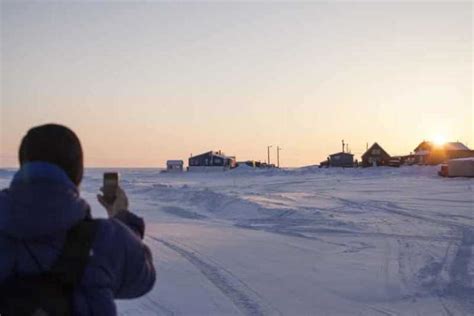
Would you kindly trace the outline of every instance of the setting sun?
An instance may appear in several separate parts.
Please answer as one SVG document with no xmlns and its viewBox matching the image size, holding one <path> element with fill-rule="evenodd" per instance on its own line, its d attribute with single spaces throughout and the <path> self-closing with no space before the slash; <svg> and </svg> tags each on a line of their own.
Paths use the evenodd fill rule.
<svg viewBox="0 0 474 316">
<path fill-rule="evenodd" d="M 433 137 L 433 140 L 434 144 L 440 146 L 446 143 L 446 138 L 442 135 L 437 135 Z"/>
</svg>

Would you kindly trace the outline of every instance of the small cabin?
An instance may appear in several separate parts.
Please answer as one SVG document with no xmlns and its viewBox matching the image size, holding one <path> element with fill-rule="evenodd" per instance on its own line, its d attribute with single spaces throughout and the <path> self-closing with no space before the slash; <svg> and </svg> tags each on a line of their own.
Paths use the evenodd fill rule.
<svg viewBox="0 0 474 316">
<path fill-rule="evenodd" d="M 328 161 L 328 166 L 333 167 L 353 167 L 354 165 L 353 154 L 345 152 L 341 152 L 330 155 Z"/>
<path fill-rule="evenodd" d="M 391 157 L 379 144 L 375 142 L 362 156 L 362 166 L 364 167 L 379 166 L 386 166 L 390 164 L 391 162 Z"/>
<path fill-rule="evenodd" d="M 201 171 L 224 170 L 231 169 L 236 167 L 236 161 L 235 157 L 231 156 L 227 156 L 220 151 L 211 151 L 198 155 L 189 157 L 189 171 Z"/>
<path fill-rule="evenodd" d="M 182 172 L 183 170 L 184 164 L 183 160 L 168 160 L 166 163 L 166 171 L 169 172 Z"/>
</svg>

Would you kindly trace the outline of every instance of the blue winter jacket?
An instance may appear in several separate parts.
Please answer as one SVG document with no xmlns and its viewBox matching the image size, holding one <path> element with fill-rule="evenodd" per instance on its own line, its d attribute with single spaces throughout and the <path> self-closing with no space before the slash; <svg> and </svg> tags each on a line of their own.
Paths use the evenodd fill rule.
<svg viewBox="0 0 474 316">
<path fill-rule="evenodd" d="M 90 214 L 89 206 L 79 195 L 77 187 L 71 182 L 64 171 L 55 165 L 41 162 L 32 162 L 24 165 L 15 175 L 9 188 L 0 192 L 0 283 L 12 274 L 23 275 L 40 273 L 49 269 L 57 258 L 63 246 L 67 230 Z M 114 299 L 138 297 L 146 293 L 153 287 L 155 280 L 155 272 L 150 251 L 141 240 L 144 233 L 144 223 L 142 219 L 127 211 L 123 211 L 113 219 L 97 219 L 98 225 L 97 233 L 92 246 L 92 253 L 79 287 L 75 290 L 73 303 L 75 315 L 116 315 Z M 29 247 L 31 254 L 25 247 L 25 243 Z"/>
</svg>

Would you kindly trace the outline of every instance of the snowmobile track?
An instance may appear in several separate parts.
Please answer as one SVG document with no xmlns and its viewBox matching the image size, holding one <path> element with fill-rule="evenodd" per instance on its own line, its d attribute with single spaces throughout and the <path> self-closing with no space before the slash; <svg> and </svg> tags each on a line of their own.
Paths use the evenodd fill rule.
<svg viewBox="0 0 474 316">
<path fill-rule="evenodd" d="M 151 239 L 162 244 L 180 255 L 194 266 L 215 286 L 227 297 L 231 300 L 234 305 L 245 315 L 261 315 L 276 314 L 275 310 L 270 311 L 268 304 L 261 302 L 261 299 L 258 294 L 242 281 L 230 272 L 219 266 L 205 261 L 193 251 L 190 251 L 174 243 L 148 235 L 146 236 Z"/>
</svg>

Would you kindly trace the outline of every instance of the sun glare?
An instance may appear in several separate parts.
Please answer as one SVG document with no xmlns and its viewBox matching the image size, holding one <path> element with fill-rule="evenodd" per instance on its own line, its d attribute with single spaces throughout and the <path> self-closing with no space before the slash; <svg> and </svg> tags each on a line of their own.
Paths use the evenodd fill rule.
<svg viewBox="0 0 474 316">
<path fill-rule="evenodd" d="M 446 138 L 444 136 L 440 135 L 436 135 L 433 139 L 434 144 L 439 146 L 443 145 L 446 141 Z"/>
</svg>

